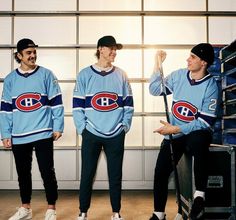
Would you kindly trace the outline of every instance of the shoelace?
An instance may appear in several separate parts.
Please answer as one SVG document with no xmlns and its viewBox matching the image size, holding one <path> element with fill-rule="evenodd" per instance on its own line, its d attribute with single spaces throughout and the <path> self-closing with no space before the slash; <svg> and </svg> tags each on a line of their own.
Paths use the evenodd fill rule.
<svg viewBox="0 0 236 220">
<path fill-rule="evenodd" d="M 25 212 L 26 214 L 25 208 L 24 210 L 21 206 L 20 208 L 18 207 L 16 208 L 17 212 L 16 211 L 15 215 L 20 217 L 24 216 Z"/>
<path fill-rule="evenodd" d="M 51 217 L 55 217 L 56 213 L 53 211 L 48 212 L 46 213 L 46 217 L 49 219 L 51 219 Z"/>
</svg>

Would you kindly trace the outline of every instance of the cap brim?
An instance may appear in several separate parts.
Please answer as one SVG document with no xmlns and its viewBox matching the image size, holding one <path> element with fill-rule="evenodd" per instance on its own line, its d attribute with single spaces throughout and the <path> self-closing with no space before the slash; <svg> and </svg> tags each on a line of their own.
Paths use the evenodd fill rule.
<svg viewBox="0 0 236 220">
<path fill-rule="evenodd" d="M 117 49 L 119 50 L 123 48 L 123 45 L 121 44 L 116 44 Z"/>
<path fill-rule="evenodd" d="M 28 46 L 34 48 L 39 46 L 37 45 L 31 45 L 33 46 Z"/>
</svg>

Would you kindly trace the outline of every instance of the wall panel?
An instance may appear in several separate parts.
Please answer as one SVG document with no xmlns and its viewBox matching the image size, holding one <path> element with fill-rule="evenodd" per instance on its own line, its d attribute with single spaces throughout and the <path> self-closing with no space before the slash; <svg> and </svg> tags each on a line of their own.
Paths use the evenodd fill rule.
<svg viewBox="0 0 236 220">
<path fill-rule="evenodd" d="M 122 11 L 137 10 L 141 10 L 141 0 L 134 0 L 130 1 L 122 0 L 112 0 L 114 1 L 106 0 L 95 0 L 97 1 L 91 0 L 85 0 L 87 1 L 82 0 L 84 1 L 79 1 L 79 9 L 82 11 Z"/>
<path fill-rule="evenodd" d="M 117 41 L 117 42 L 121 42 L 124 44 L 141 44 L 141 17 L 137 16 L 131 16 L 133 17 L 125 16 L 118 16 L 120 17 L 112 16 L 83 16 L 79 18 L 79 44 L 89 44 L 96 45 L 99 38 L 105 35 L 114 35 Z"/>
<path fill-rule="evenodd" d="M 154 58 L 157 49 L 164 49 L 168 54 L 163 66 L 165 76 L 178 68 L 186 68 L 186 60 L 193 45 L 202 42 L 209 42 L 215 44 L 227 44 L 233 41 L 236 35 L 235 30 L 236 5 L 235 0 L 191 0 L 191 4 L 186 0 L 134 0 L 130 1 L 122 0 L 66 0 L 43 0 L 39 1 L 21 0 L 0 0 L 0 96 L 2 91 L 3 79 L 11 70 L 18 67 L 12 56 L 18 40 L 25 37 L 33 39 L 39 46 L 37 50 L 38 56 L 38 64 L 52 70 L 59 80 L 62 91 L 65 114 L 65 130 L 61 139 L 55 142 L 55 163 L 60 189 L 78 189 L 80 180 L 81 156 L 81 136 L 77 135 L 72 116 L 72 97 L 76 76 L 81 69 L 93 64 L 97 61 L 95 56 L 97 40 L 104 35 L 113 35 L 119 43 L 123 44 L 124 48 L 118 51 L 114 64 L 120 67 L 127 73 L 133 90 L 135 114 L 131 128 L 126 137 L 125 144 L 124 171 L 123 187 L 127 189 L 151 189 L 153 185 L 153 175 L 156 159 L 163 136 L 152 132 L 161 125 L 159 120 L 165 120 L 163 97 L 154 97 L 149 94 L 148 82 L 153 70 Z M 13 156 L 11 151 L 5 151 L 0 146 L 0 163 L 7 164 L 7 169 L 0 169 L 0 189 L 17 189 L 18 185 Z M 108 189 L 107 179 L 106 160 L 103 153 L 100 159 L 94 189 Z M 38 189 L 43 187 L 35 158 L 34 157 L 33 168 L 33 187 Z M 172 103 L 171 96 L 168 96 L 168 105 Z M 168 187 L 173 188 L 172 181 Z"/>
<path fill-rule="evenodd" d="M 224 18 L 218 17 L 213 17 L 209 19 L 209 37 L 210 41 L 214 44 L 229 44 L 234 40 L 236 39 L 236 14 L 235 17 L 228 17 Z M 222 34 L 222 29 L 218 27 L 224 27 L 224 30 Z"/>
<path fill-rule="evenodd" d="M 75 0 L 65 0 L 67 1 L 61 0 L 49 0 L 51 1 L 45 0 L 36 1 L 28 0 L 15 0 L 15 10 L 18 11 L 59 11 L 71 11 L 76 10 L 77 1 Z"/>
<path fill-rule="evenodd" d="M 223 0 L 225 1 L 219 0 L 208 0 L 209 4 L 209 10 L 212 11 L 236 11 L 236 1 L 234 0 Z"/>
<path fill-rule="evenodd" d="M 180 0 L 176 1 L 168 0 L 145 0 L 144 3 L 144 9 L 147 10 L 157 10 L 155 11 L 163 10 L 170 11 L 168 10 L 175 11 L 202 11 L 206 9 L 206 5 L 205 0 L 191 0 L 191 4 L 189 1 L 190 0 Z"/>
<path fill-rule="evenodd" d="M 15 17 L 14 34 L 15 32 L 14 38 L 14 42 L 17 42 L 19 39 L 27 37 L 28 38 L 34 39 L 35 43 L 41 45 L 58 45 L 58 46 L 66 44 L 76 44 L 76 18 L 72 16 L 70 17 L 40 17 Z"/>
<path fill-rule="evenodd" d="M 195 44 L 199 42 L 206 42 L 206 22 L 204 17 L 176 17 L 172 16 L 166 17 L 149 16 L 144 18 L 144 43 L 147 44 Z"/>
<path fill-rule="evenodd" d="M 1 32 L 0 37 L 0 44 L 10 44 L 11 42 L 12 32 L 11 34 L 12 22 L 10 17 L 0 17 L 0 28 Z"/>
</svg>

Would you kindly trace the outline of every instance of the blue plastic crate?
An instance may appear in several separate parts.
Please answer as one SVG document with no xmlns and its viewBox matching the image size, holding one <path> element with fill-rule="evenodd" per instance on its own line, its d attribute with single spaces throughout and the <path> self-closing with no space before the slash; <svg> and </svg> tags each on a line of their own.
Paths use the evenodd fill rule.
<svg viewBox="0 0 236 220">
<path fill-rule="evenodd" d="M 228 130 L 224 130 L 222 136 L 222 141 L 224 145 L 236 145 L 236 131 Z"/>
</svg>

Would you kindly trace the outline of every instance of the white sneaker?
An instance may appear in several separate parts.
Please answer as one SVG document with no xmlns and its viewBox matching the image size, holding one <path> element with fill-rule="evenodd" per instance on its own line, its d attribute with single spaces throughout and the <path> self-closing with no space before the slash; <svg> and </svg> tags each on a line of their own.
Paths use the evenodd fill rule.
<svg viewBox="0 0 236 220">
<path fill-rule="evenodd" d="M 88 220 L 88 219 L 85 213 L 81 213 L 77 219 L 78 220 Z"/>
<path fill-rule="evenodd" d="M 47 209 L 45 216 L 45 220 L 56 220 L 56 210 L 52 209 Z"/>
<path fill-rule="evenodd" d="M 23 207 L 20 207 L 15 214 L 8 219 L 9 220 L 28 220 L 32 219 L 32 209 L 28 209 Z"/>
<path fill-rule="evenodd" d="M 123 220 L 125 219 L 121 218 L 121 216 L 117 213 L 116 212 L 115 216 L 111 216 L 111 220 Z"/>
</svg>

